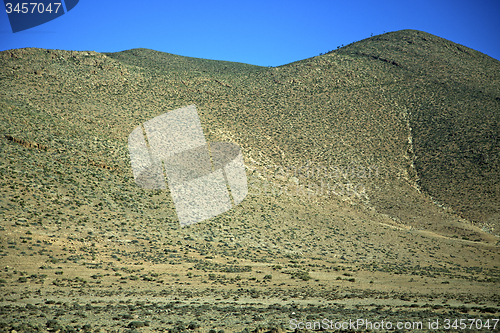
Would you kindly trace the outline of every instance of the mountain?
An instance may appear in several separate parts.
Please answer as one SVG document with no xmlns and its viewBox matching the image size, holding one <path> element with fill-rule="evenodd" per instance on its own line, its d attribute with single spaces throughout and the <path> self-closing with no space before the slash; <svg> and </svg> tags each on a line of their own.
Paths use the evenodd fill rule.
<svg viewBox="0 0 500 333">
<path fill-rule="evenodd" d="M 149 330 L 222 329 L 226 331 L 290 329 L 291 321 L 357 318 L 401 320 L 459 317 L 484 320 L 498 316 L 499 252 L 500 62 L 472 49 L 421 31 L 404 30 L 367 38 L 323 55 L 272 68 L 237 63 L 191 58 L 144 49 L 107 53 L 26 48 L 0 52 L 0 162 L 2 237 L 0 282 L 3 286 L 0 325 L 4 330 L 55 329 L 86 329 L 138 328 L 147 326 Z M 136 126 L 161 114 L 195 103 L 208 142 L 229 141 L 241 146 L 249 183 L 249 195 L 240 205 L 215 218 L 180 229 L 169 190 L 143 190 L 134 183 L 126 138 Z"/>
<path fill-rule="evenodd" d="M 403 31 L 398 33 L 375 38 L 365 43 L 356 43 L 342 50 L 341 54 L 385 60 L 404 70 L 401 77 L 405 84 L 400 87 L 406 91 L 405 96 L 408 100 L 404 104 L 408 111 L 408 123 L 411 130 L 412 139 L 411 156 L 418 179 L 417 185 L 437 201 L 454 210 L 457 214 L 486 228 L 498 230 L 500 201 L 499 190 L 499 149 L 500 94 L 499 96 L 500 65 L 498 61 L 471 49 L 428 34 L 409 31 Z"/>
</svg>

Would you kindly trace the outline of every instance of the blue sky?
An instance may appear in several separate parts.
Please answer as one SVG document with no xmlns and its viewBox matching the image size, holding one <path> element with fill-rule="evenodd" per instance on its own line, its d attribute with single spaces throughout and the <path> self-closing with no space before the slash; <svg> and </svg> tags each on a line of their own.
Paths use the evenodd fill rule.
<svg viewBox="0 0 500 333">
<path fill-rule="evenodd" d="M 128 0 L 112 1 L 80 0 L 77 6 L 63 16 L 39 26 L 13 34 L 5 10 L 0 15 L 0 50 L 27 47 L 70 50 L 93 50 L 99 52 L 113 52 L 136 48 L 147 48 L 180 55 L 210 59 L 234 61 L 265 66 L 276 66 L 311 57 L 364 38 L 385 32 L 407 29 L 421 30 L 472 48 L 500 60 L 500 0 L 455 1 L 332 1 L 271 1 L 174 1 L 164 0 L 136 1 Z"/>
</svg>

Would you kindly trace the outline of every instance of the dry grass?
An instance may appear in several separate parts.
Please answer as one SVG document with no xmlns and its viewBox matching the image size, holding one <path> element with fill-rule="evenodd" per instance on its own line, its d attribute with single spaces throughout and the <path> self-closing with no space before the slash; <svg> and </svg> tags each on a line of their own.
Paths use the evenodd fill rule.
<svg viewBox="0 0 500 333">
<path fill-rule="evenodd" d="M 498 317 L 499 309 L 498 184 L 498 143 L 499 63 L 485 55 L 426 33 L 407 30 L 369 38 L 324 55 L 274 68 L 189 58 L 140 49 L 111 54 L 34 49 L 9 50 L 0 53 L 0 211 L 2 231 L 0 241 L 0 331 L 191 331 L 260 332 L 289 330 L 290 318 L 305 320 L 362 318 L 392 320 Z M 215 218 L 181 229 L 168 191 L 149 191 L 138 188 L 133 181 L 127 146 L 127 135 L 139 124 L 169 110 L 196 103 L 207 141 L 232 141 L 242 146 L 251 193 L 239 206 Z"/>
</svg>

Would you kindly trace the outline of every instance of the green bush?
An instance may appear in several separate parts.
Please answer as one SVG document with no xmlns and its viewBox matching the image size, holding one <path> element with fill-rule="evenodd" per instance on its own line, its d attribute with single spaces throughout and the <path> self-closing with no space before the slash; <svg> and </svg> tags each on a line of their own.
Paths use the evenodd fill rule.
<svg viewBox="0 0 500 333">
<path fill-rule="evenodd" d="M 307 281 L 311 279 L 311 277 L 307 271 L 300 271 L 292 273 L 292 278 L 296 278 L 301 279 L 305 281 Z"/>
</svg>

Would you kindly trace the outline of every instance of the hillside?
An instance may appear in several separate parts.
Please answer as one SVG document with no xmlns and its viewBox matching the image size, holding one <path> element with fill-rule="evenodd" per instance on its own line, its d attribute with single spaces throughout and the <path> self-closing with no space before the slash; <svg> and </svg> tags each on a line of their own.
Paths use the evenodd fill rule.
<svg viewBox="0 0 500 333">
<path fill-rule="evenodd" d="M 499 311 L 500 149 L 500 62 L 466 47 L 420 31 L 406 30 L 375 36 L 319 56 L 272 68 L 185 57 L 144 49 L 102 54 L 91 51 L 66 51 L 27 48 L 0 52 L 0 94 L 1 268 L 0 330 L 65 329 L 171 331 L 222 329 L 228 332 L 269 328 L 288 329 L 289 319 L 309 320 L 367 318 L 375 320 L 425 320 L 433 318 L 498 318 Z M 136 126 L 163 113 L 192 104 L 197 107 L 207 142 L 230 141 L 240 145 L 247 169 L 250 194 L 239 206 L 221 215 L 185 228 L 180 228 L 169 191 L 146 191 L 135 186 L 128 154 L 127 137 Z"/>
<path fill-rule="evenodd" d="M 401 32 L 375 38 L 365 42 L 353 44 L 338 52 L 349 56 L 388 59 L 404 70 L 405 83 L 402 87 L 408 100 L 405 104 L 409 112 L 408 119 L 413 139 L 413 159 L 419 179 L 418 185 L 439 202 L 452 209 L 465 218 L 487 228 L 495 228 L 498 232 L 500 199 L 499 168 L 500 146 L 499 142 L 500 108 L 500 62 L 469 48 L 425 33 Z"/>
</svg>

